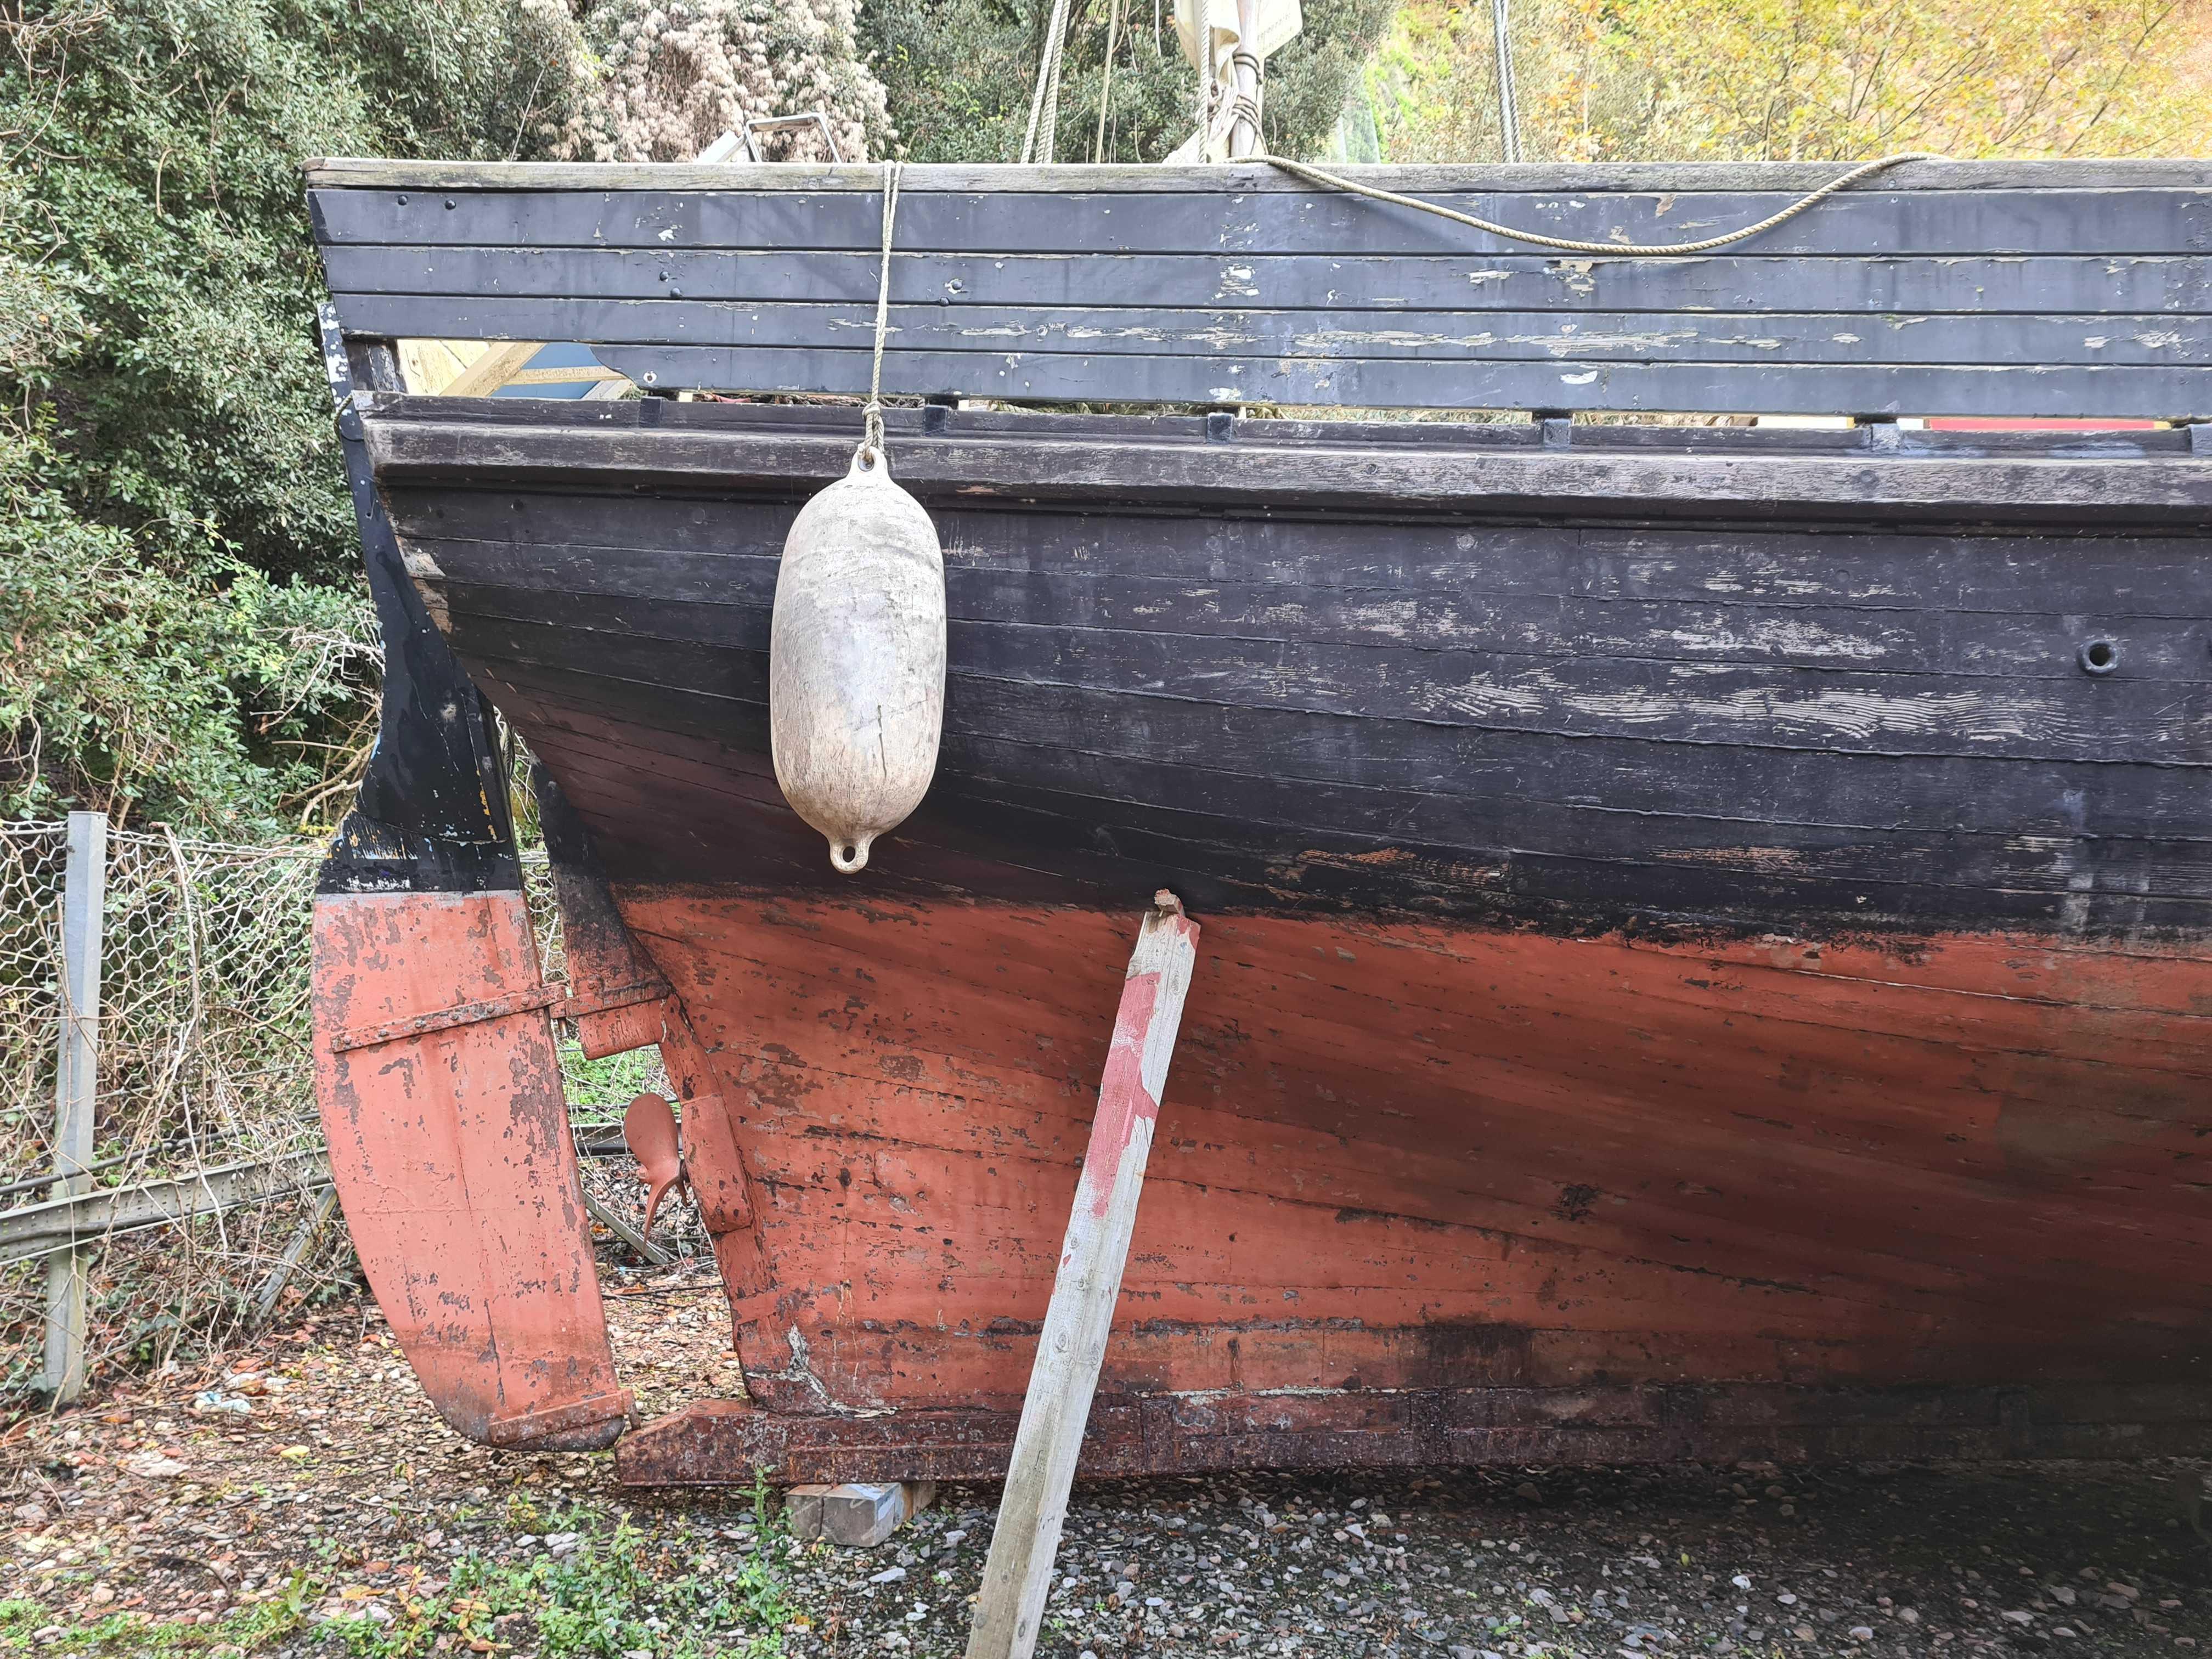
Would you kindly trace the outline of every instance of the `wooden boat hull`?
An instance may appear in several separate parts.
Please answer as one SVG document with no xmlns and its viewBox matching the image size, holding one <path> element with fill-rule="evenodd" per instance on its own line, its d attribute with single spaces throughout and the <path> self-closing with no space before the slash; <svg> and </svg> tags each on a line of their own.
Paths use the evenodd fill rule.
<svg viewBox="0 0 2212 1659">
<path fill-rule="evenodd" d="M 2194 1153 L 2203 1054 L 2203 969 L 1984 935 L 1924 939 L 1914 951 L 1776 940 L 1660 946 L 1419 923 L 1228 915 L 1209 918 L 1103 1382 L 1092 1468 L 1717 1456 L 2148 1452 L 2202 1443 L 2203 1287 L 2177 1260 L 2205 1219 L 2172 1175 Z M 756 1458 L 842 1478 L 989 1473 L 1012 1435 L 1077 1172 L 1131 921 L 1097 909 L 641 886 L 618 888 L 624 917 L 675 983 L 742 1115 L 774 1283 L 734 1307 L 751 1407 L 718 1444 L 692 1420 L 626 1442 L 624 1464 L 638 1478 L 741 1477 Z"/>
<path fill-rule="evenodd" d="M 1164 884 L 1203 914 L 1206 929 L 1087 1454 L 1100 1470 L 1382 1462 L 2187 1451 L 2212 1445 L 2202 1352 L 2212 1321 L 2203 1139 L 2212 1121 L 2212 956 L 2203 781 L 2212 750 L 2203 506 L 2149 439 L 2100 442 L 2110 503 L 2058 498 L 2048 442 L 1961 437 L 1888 461 L 1696 434 L 1669 451 L 1645 435 L 1583 454 L 1529 453 L 1526 434 L 1280 430 L 1305 494 L 1239 495 L 1268 431 L 1171 422 L 1079 423 L 1061 455 L 1000 441 L 991 419 L 934 412 L 892 451 L 939 521 L 954 617 L 945 756 L 930 802 L 849 882 L 777 797 L 765 750 L 765 636 L 777 546 L 844 416 L 689 404 L 469 412 L 384 399 L 367 425 L 400 548 L 453 652 L 556 776 L 634 945 L 669 981 L 755 1194 L 732 1308 L 748 1396 L 633 1435 L 620 1456 L 634 1480 L 974 1474 L 1001 1467 L 1046 1300 L 1138 906 Z M 1149 500 L 1113 494 L 1114 449 L 1151 447 L 1141 467 Z M 2122 672 L 2090 673 L 2082 651 L 2115 641 Z"/>
</svg>

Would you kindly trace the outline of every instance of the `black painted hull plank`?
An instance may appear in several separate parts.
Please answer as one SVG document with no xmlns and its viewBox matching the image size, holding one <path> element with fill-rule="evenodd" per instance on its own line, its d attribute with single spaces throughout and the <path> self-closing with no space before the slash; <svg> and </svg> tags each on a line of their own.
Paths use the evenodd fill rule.
<svg viewBox="0 0 2212 1659">
<path fill-rule="evenodd" d="M 931 799 L 887 850 L 887 880 L 986 895 L 1074 898 L 1159 880 L 1237 909 L 1397 911 L 1582 932 L 1629 925 L 1792 933 L 1999 929 L 2197 949 L 2212 938 L 2212 831 L 2202 804 L 2212 760 L 2212 558 L 2177 519 L 2142 533 L 2042 533 L 1980 524 L 1975 505 L 1911 531 L 1869 502 L 1857 521 L 1702 524 L 1626 494 L 1604 521 L 1570 526 L 1462 507 L 1406 516 L 1380 497 L 1324 514 L 1275 512 L 1264 496 L 1161 510 L 975 501 L 942 465 L 931 499 L 948 548 L 953 615 L 946 741 Z M 672 406 L 659 417 L 723 459 L 652 474 L 666 426 L 623 440 L 640 489 L 614 495 L 588 475 L 562 484 L 549 460 L 585 422 L 521 409 L 454 427 L 423 400 L 392 400 L 370 422 L 382 453 L 418 455 L 386 493 L 410 562 L 456 653 L 566 784 L 618 878 L 820 885 L 816 850 L 780 800 L 766 757 L 766 634 L 777 550 L 803 490 L 783 482 L 792 436 L 822 426 L 781 410 Z M 1062 448 L 1088 435 L 1103 471 L 1161 437 L 1145 422 L 1049 424 Z M 1729 459 L 1786 465 L 1792 453 L 1763 434 L 1737 434 Z M 463 435 L 434 465 L 409 445 L 424 421 Z M 902 440 L 902 458 L 920 476 L 957 431 Z M 2092 675 L 2080 653 L 2092 638 L 2114 642 L 2122 667 Z M 1623 448 L 1616 465 L 1671 469 L 1681 455 Z M 1455 452 L 1431 436 L 1409 447 L 1448 472 Z M 2051 465 L 2015 452 L 1977 463 L 1996 471 Z M 1320 437 L 1347 459 L 1364 453 L 1353 433 Z M 1869 457 L 1869 471 L 1948 464 Z M 2121 476 L 2146 460 L 2079 461 Z"/>
</svg>

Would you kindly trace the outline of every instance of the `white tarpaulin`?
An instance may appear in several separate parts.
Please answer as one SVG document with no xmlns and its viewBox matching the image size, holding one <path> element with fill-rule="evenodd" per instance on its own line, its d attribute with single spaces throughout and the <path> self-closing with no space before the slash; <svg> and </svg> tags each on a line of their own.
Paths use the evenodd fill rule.
<svg viewBox="0 0 2212 1659">
<path fill-rule="evenodd" d="M 1238 0 L 1206 0 L 1206 26 L 1211 37 L 1211 82 L 1232 90 L 1235 84 L 1231 58 L 1240 41 Z M 1253 0 L 1255 39 L 1249 45 L 1262 61 L 1302 32 L 1303 20 L 1299 0 Z M 1226 159 L 1229 129 L 1233 114 L 1231 99 L 1224 94 L 1218 105 L 1212 133 L 1195 133 L 1166 160 L 1170 162 L 1216 161 Z M 1174 17 L 1178 37 L 1187 59 L 1206 72 L 1199 40 L 1200 0 L 1175 0 Z"/>
<path fill-rule="evenodd" d="M 1303 20 L 1299 0 L 1256 0 L 1256 40 L 1249 44 L 1255 55 L 1264 60 L 1302 32 Z M 1237 0 L 1210 0 L 1208 22 L 1213 39 L 1212 63 L 1217 79 L 1226 77 L 1230 54 L 1239 40 Z M 1175 0 L 1175 25 L 1185 57 L 1196 66 L 1204 66 L 1197 38 L 1199 0 Z"/>
</svg>

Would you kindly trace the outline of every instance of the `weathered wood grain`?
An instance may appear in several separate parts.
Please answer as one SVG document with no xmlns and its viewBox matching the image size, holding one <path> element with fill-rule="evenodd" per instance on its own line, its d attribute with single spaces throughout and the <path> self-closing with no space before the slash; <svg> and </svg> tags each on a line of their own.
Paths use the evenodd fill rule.
<svg viewBox="0 0 2212 1659">
<path fill-rule="evenodd" d="M 2087 318 L 2009 313 L 1857 315 L 1786 311 L 1421 312 L 1383 313 L 1342 306 L 1339 308 L 1263 309 L 1243 306 L 1198 307 L 908 304 L 890 310 L 887 350 L 905 357 L 957 353 L 1200 357 L 1212 362 L 1272 356 L 1370 362 L 1433 361 L 1467 369 L 1505 362 L 1659 362 L 1778 365 L 1850 364 L 1923 368 L 2000 364 L 2201 367 L 2212 360 L 2212 316 L 2167 313 L 2104 314 Z M 806 300 L 704 303 L 689 298 L 554 298 L 374 294 L 342 295 L 337 309 L 349 331 L 380 336 L 534 341 L 554 332 L 605 346 L 670 345 L 696 349 L 872 349 L 874 301 L 823 304 Z"/>
<path fill-rule="evenodd" d="M 1209 928 L 1188 1018 L 1175 1129 L 1159 1138 L 1101 1401 L 1219 1389 L 1229 1403 L 1270 1389 L 1541 1388 L 1674 1373 L 1875 1384 L 2039 1365 L 2038 1376 L 2154 1374 L 2171 1335 L 2130 1329 L 2134 1315 L 2078 1291 L 2197 1219 L 2159 1165 L 2157 1146 L 2189 1154 L 2208 1053 L 2203 1018 L 2147 1019 L 2109 955 L 2093 968 L 1994 941 L 1944 939 L 1910 960 L 1873 948 L 1752 943 L 1710 953 L 1450 929 L 1226 918 Z M 628 887 L 624 911 L 706 1017 L 734 1078 L 757 1098 L 785 1307 L 799 1312 L 811 1381 L 853 1409 L 1012 1408 L 1031 1352 L 1085 1122 L 1082 1079 L 1101 1056 L 1081 1011 L 1109 994 L 1087 942 L 1110 914 L 844 895 L 678 893 Z M 2100 1095 L 2172 1101 L 2177 1121 L 2142 1133 L 2075 1115 Z M 2187 1290 L 2129 1291 L 2201 1306 L 2203 1274 Z M 2180 1066 L 2166 1076 L 2133 1070 L 2154 1048 Z M 2036 1143 L 2037 1121 L 2083 1138 Z"/>
<path fill-rule="evenodd" d="M 2119 611 L 2023 614 L 1965 610 L 1583 598 L 1546 593 L 1492 594 L 1421 586 L 1310 588 L 1294 599 L 1271 583 L 978 568 L 955 563 L 945 573 L 951 617 L 962 625 L 1046 627 L 1247 641 L 1289 628 L 1312 642 L 1409 651 L 1473 650 L 1521 659 L 1613 657 L 1647 663 L 1760 662 L 1804 669 L 2078 683 L 2080 644 L 2088 636 L 2117 640 L 2132 682 L 2212 683 L 2212 658 L 2201 618 Z M 574 550 L 565 563 L 536 548 L 425 535 L 410 544 L 441 572 L 438 590 L 474 616 L 580 627 L 639 637 L 757 648 L 764 636 L 775 565 L 767 554 L 671 555 L 657 546 Z M 1498 538 L 1499 556 L 1522 540 L 1510 533 Z"/>
<path fill-rule="evenodd" d="M 239 1163 L 199 1171 L 189 1176 L 140 1183 L 126 1188 L 83 1191 L 0 1211 L 0 1264 L 88 1249 L 99 1243 L 148 1228 L 204 1218 L 231 1209 L 289 1195 L 311 1195 L 329 1183 L 328 1156 L 319 1152 L 289 1155 L 269 1161 Z"/>
<path fill-rule="evenodd" d="M 303 164 L 310 187 L 484 190 L 631 190 L 647 188 L 880 192 L 882 171 L 875 163 L 621 164 L 317 158 Z M 1829 183 L 1848 163 L 1814 161 L 1786 162 L 1628 162 L 1498 164 L 1345 165 L 1342 175 L 1403 193 L 1427 188 L 1546 193 L 1642 191 L 1664 193 L 1718 188 L 1802 192 Z M 1310 192 L 1313 185 L 1262 164 L 1042 166 L 941 163 L 909 165 L 903 189 L 917 191 L 1046 191 L 1087 193 Z M 2200 159 L 2088 159 L 1954 161 L 1902 163 L 1880 176 L 1882 191 L 2044 191 L 2054 188 L 2203 190 L 2212 179 Z"/>
<path fill-rule="evenodd" d="M 2166 418 L 2208 413 L 2205 257 L 2212 248 L 2212 170 L 2191 165 L 2115 168 L 2087 163 L 2073 169 L 1909 167 L 1840 195 L 1713 259 L 1554 255 L 1410 209 L 1245 170 L 915 169 L 901 200 L 894 285 L 900 305 L 884 383 L 903 393 L 1023 400 Z M 311 206 L 346 327 L 365 336 L 582 340 L 641 386 L 768 392 L 862 391 L 880 217 L 866 170 L 598 169 L 417 171 L 340 164 L 311 172 Z M 1688 240 L 1757 221 L 1788 204 L 1811 173 L 1784 169 L 1601 169 L 1571 176 L 1510 169 L 1380 169 L 1401 191 L 1529 231 L 1620 246 Z"/>
<path fill-rule="evenodd" d="M 945 752 L 954 776 L 972 769 L 1002 782 L 1023 776 L 1069 781 L 1085 768 L 1136 761 L 1163 768 L 1208 768 L 1222 752 L 1268 756 L 1268 775 L 1283 781 L 1481 798 L 1505 814 L 1523 806 L 1585 809 L 1650 851 L 1665 848 L 1664 826 L 1682 817 L 1735 826 L 1746 846 L 1770 842 L 1782 803 L 1819 800 L 1828 828 L 1873 836 L 1891 830 L 2125 842 L 2169 830 L 2177 843 L 2199 842 L 2185 817 L 2198 776 L 2176 769 L 2106 768 L 2091 792 L 2071 766 L 1980 756 L 1913 760 L 1926 787 L 1902 790 L 1894 782 L 1903 762 L 1870 767 L 1856 757 L 1771 749 L 1712 758 L 1715 787 L 1692 791 L 1661 738 L 1588 739 L 1568 745 L 1548 733 L 1486 732 L 1411 722 L 1352 727 L 1329 718 L 1273 711 L 1228 712 L 1162 701 L 1133 708 L 1127 697 L 977 680 L 959 686 Z M 682 788 L 767 796 L 750 781 L 757 770 L 734 746 L 757 735 L 763 715 L 733 712 L 692 738 L 676 698 L 660 731 L 626 725 L 621 740 L 638 751 L 629 758 L 596 725 L 617 718 L 612 700 L 530 709 L 570 750 L 580 745 L 626 773 L 647 765 Z M 567 696 L 591 699 L 589 682 L 544 682 L 530 677 Z"/>
<path fill-rule="evenodd" d="M 1571 463 L 1505 428 L 1413 428 L 1394 443 L 1301 423 L 1237 423 L 1231 443 L 1206 442 L 1204 422 L 1041 423 L 1097 434 L 1091 465 L 1146 446 L 1199 470 L 1318 438 L 1371 475 L 1335 509 L 1253 514 L 1183 500 L 1111 518 L 1024 498 L 1061 460 L 1019 441 L 1039 423 L 959 413 L 896 441 L 948 548 L 951 657 L 943 765 L 931 799 L 899 841 L 914 877 L 1011 896 L 1182 880 L 1216 908 L 1389 907 L 1582 929 L 1634 916 L 1669 927 L 2038 927 L 2069 937 L 2192 936 L 2205 926 L 2211 836 L 2193 802 L 2212 755 L 2212 651 L 2197 537 L 1992 529 L 1986 504 L 1958 504 L 1915 532 L 1873 503 L 1857 523 L 1766 500 L 1741 525 L 1527 522 L 1496 496 L 1422 514 L 1377 489 L 1375 472 Z M 447 607 L 457 646 L 515 718 L 624 808 L 602 833 L 630 872 L 690 879 L 805 878 L 763 759 L 766 625 L 776 553 L 805 489 L 787 444 L 842 447 L 837 414 L 673 407 L 649 425 L 566 411 L 435 422 L 456 456 L 388 471 L 387 496 L 418 576 Z M 1759 434 L 1702 433 L 1691 460 L 1911 472 L 1915 469 L 2163 466 L 2161 459 L 2049 459 L 2063 436 L 1960 459 L 1934 441 L 1918 456 L 1778 447 Z M 574 459 L 612 429 L 696 459 L 696 469 L 650 474 L 554 470 L 544 445 Z M 1628 477 L 1683 459 L 1595 429 L 1595 459 Z M 405 432 L 441 410 L 422 400 L 375 413 L 371 428 Z M 2120 672 L 2085 675 L 2078 651 L 2090 637 L 2117 641 Z M 737 840 L 701 827 L 735 816 L 752 827 Z M 1024 473 L 1018 488 L 981 465 L 994 456 Z"/>
<path fill-rule="evenodd" d="M 1546 731 L 1564 737 L 1632 735 L 1640 730 L 1715 744 L 1757 744 L 1884 756 L 1992 753 L 2034 759 L 2212 768 L 2212 683 L 2075 678 L 2058 682 L 1988 676 L 1914 675 L 1569 654 L 1538 658 L 1495 650 L 1439 650 L 1211 639 L 1123 630 L 953 623 L 949 631 L 955 662 L 988 663 L 992 677 L 1139 696 L 1370 719 L 1443 720 L 1487 729 Z M 588 663 L 591 673 L 641 684 L 694 686 L 757 704 L 766 698 L 766 656 L 757 647 L 480 617 L 457 623 L 453 639 L 465 656 L 561 666 Z"/>
<path fill-rule="evenodd" d="M 2132 617 L 2203 624 L 2193 586 L 2204 562 L 2201 536 L 1893 531 L 1877 526 L 1559 525 L 1443 518 L 1392 522 L 1385 536 L 1368 524 L 1305 515 L 1145 514 L 1142 562 L 1129 558 L 1090 514 L 1067 508 L 974 507 L 951 491 L 931 491 L 931 507 L 947 548 L 955 611 L 1084 626 L 1118 605 L 1126 619 L 1174 617 L 1173 595 L 1217 596 L 1224 625 L 1172 631 L 1249 633 L 1230 622 L 1239 606 L 1289 604 L 1300 629 L 1321 625 L 1326 606 L 1439 594 L 1467 605 L 1554 606 L 1594 617 L 1650 605 L 1799 619 L 1809 626 L 1922 630 L 1929 617 L 1955 629 L 1959 656 L 1980 649 L 1972 621 L 2074 615 L 2087 626 Z M 412 546 L 454 543 L 451 579 L 568 593 L 665 598 L 672 603 L 763 603 L 773 592 L 773 566 L 796 507 L 784 501 L 709 494 L 578 493 L 502 489 L 489 478 L 467 489 L 393 483 L 385 492 Z M 1397 617 L 1376 617 L 1376 635 L 1400 640 Z M 1728 630 L 1748 640 L 1749 617 Z"/>
<path fill-rule="evenodd" d="M 884 391 L 906 396 L 952 395 L 1013 401 L 1258 404 L 1420 408 L 1596 410 L 1630 413 L 1825 413 L 2039 418 L 2196 419 L 2212 408 L 2212 370 L 2166 366 L 1721 363 L 1570 357 L 1536 362 L 1474 356 L 1456 359 L 1192 356 L 911 349 L 885 357 Z M 865 393 L 872 373 L 867 349 L 631 346 L 599 347 L 601 361 L 643 386 L 672 390 L 706 389 L 760 393 Z"/>
<path fill-rule="evenodd" d="M 1367 259 L 1318 252 L 1271 256 L 894 252 L 890 285 L 895 305 L 947 305 L 957 313 L 988 306 L 1074 307 L 1110 313 L 1130 307 L 1310 309 L 1357 305 L 1380 325 L 1400 313 L 1583 312 L 1753 312 L 1781 294 L 1796 311 L 1838 313 L 1971 314 L 2089 318 L 2129 313 L 2200 316 L 2212 308 L 2212 271 L 2198 255 L 1998 257 L 1794 256 L 1728 252 L 1688 258 L 1609 258 L 1526 252 L 1485 257 L 1401 256 L 1381 268 Z M 322 250 L 331 291 L 342 296 L 451 296 L 666 301 L 676 288 L 688 301 L 874 302 L 880 264 L 875 251 L 771 251 L 345 245 Z"/>
<path fill-rule="evenodd" d="M 1133 880 L 1173 878 L 1206 892 L 1212 908 L 1330 913 L 1390 904 L 1422 914 L 1575 929 L 1625 921 L 1703 931 L 1788 927 L 1813 934 L 1973 926 L 2039 928 L 2080 939 L 2203 936 L 2207 902 L 2186 896 L 2204 843 L 2140 844 L 2064 828 L 2037 842 L 1936 832 L 1827 830 L 1765 818 L 1705 820 L 1688 787 L 1670 814 L 1614 811 L 1598 803 L 1529 806 L 1515 800 L 1413 803 L 1458 815 L 1441 841 L 1423 841 L 1387 799 L 1359 795 L 1352 817 L 1320 828 L 1310 798 L 1324 793 L 1343 811 L 1344 792 L 1287 791 L 1309 805 L 1286 822 L 1193 811 L 1184 800 L 1205 779 L 1167 770 L 1151 775 L 1161 798 L 1127 810 L 1107 804 L 1102 787 L 1131 786 L 1129 769 L 1106 765 L 1063 783 L 1040 781 L 1048 767 L 1027 754 L 1013 782 L 948 742 L 945 779 L 901 836 L 890 884 L 1008 896 L 1109 893 Z M 520 665 L 494 661 L 483 672 L 533 740 L 586 773 L 606 805 L 603 837 L 632 875 L 683 881 L 759 879 L 817 886 L 811 848 L 790 829 L 770 777 L 732 756 L 715 763 L 715 741 L 754 741 L 746 721 L 685 719 L 681 694 Z M 1703 765 L 1662 756 L 1683 780 L 1764 800 L 1764 768 L 1747 756 Z M 575 710 L 574 723 L 618 734 L 628 758 L 581 757 L 573 737 L 536 711 L 551 703 Z M 645 735 L 650 728 L 697 733 L 699 772 L 672 763 Z M 708 828 L 742 823 L 743 837 Z"/>
<path fill-rule="evenodd" d="M 1195 960 L 1199 933 L 1172 894 L 1162 892 L 1142 925 L 1122 990 L 1097 1104 L 1030 1379 L 968 1644 L 969 1659 L 1028 1659 L 1036 1648 L 1074 1474 L 1121 1289 L 1146 1166 Z"/>
<path fill-rule="evenodd" d="M 1365 446 L 1385 451 L 1462 451 L 1486 454 L 1572 449 L 1587 454 L 1620 456 L 1743 454 L 1817 458 L 2053 460 L 2185 459 L 2203 454 L 2204 434 L 2161 426 L 2044 428 L 1925 427 L 1881 422 L 1836 427 L 1747 429 L 1744 422 L 1541 422 L 1515 414 L 1427 410 L 1407 416 L 1301 413 L 1262 416 L 1229 411 L 1067 416 L 1021 409 L 961 408 L 893 406 L 884 412 L 889 434 L 902 440 L 1074 441 L 1099 445 Z M 675 433 L 759 431 L 763 418 L 757 405 L 652 398 L 618 403 L 544 401 L 519 410 L 511 401 L 444 399 L 396 394 L 375 396 L 368 406 L 375 415 L 465 427 L 507 428 L 517 422 L 566 430 L 647 429 Z M 838 437 L 850 447 L 860 429 L 855 405 L 832 400 L 777 405 L 772 429 L 793 436 Z"/>
<path fill-rule="evenodd" d="M 1334 191 L 1239 191 L 1217 187 L 1127 196 L 1069 191 L 933 191 L 910 173 L 901 190 L 897 245 L 908 250 L 1017 252 L 1437 255 L 1524 252 L 1519 246 L 1431 215 Z M 811 191 L 780 179 L 781 189 L 556 188 L 537 191 L 412 191 L 311 188 L 318 240 L 331 244 L 677 248 L 875 250 L 882 235 L 878 191 Z M 2111 255 L 2125 257 L 2203 253 L 2212 230 L 2212 170 L 2190 187 L 1899 191 L 1875 185 L 1838 195 L 1750 244 L 1759 254 L 1968 256 Z M 1417 186 L 1410 193 L 1504 224 L 1576 240 L 1639 245 L 1699 239 L 1756 222 L 1791 204 L 1795 192 L 1729 189 L 1511 192 Z"/>
<path fill-rule="evenodd" d="M 1916 1462 L 1945 1458 L 2144 1455 L 2199 1455 L 2212 1441 L 2203 1392 L 2190 1384 L 2166 1389 L 1799 1389 L 1739 1386 L 1532 1390 L 1481 1384 L 1378 1399 L 1347 1391 L 1318 1391 L 1289 1407 L 1279 1396 L 1239 1399 L 1128 1396 L 1095 1407 L 1082 1473 L 1094 1478 L 1294 1469 L 1429 1469 L 1464 1465 L 1583 1467 L 1758 1461 Z M 792 1418 L 715 1400 L 694 1403 L 648 1424 L 621 1443 L 615 1457 L 618 1478 L 628 1483 L 749 1486 L 765 1465 L 810 1477 L 844 1469 L 884 1477 L 919 1470 L 932 1479 L 992 1480 L 1005 1470 L 1014 1413 L 976 1409 L 917 1410 L 876 1419 Z"/>
</svg>

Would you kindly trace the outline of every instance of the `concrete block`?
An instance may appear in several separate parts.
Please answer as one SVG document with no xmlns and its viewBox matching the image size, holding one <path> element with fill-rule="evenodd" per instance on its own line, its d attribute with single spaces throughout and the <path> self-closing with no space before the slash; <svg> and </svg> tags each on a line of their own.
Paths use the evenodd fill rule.
<svg viewBox="0 0 2212 1659">
<path fill-rule="evenodd" d="M 820 1500 L 821 1534 L 834 1542 L 848 1547 L 872 1547 L 880 1544 L 934 1498 L 933 1481 L 896 1483 L 847 1483 L 828 1489 Z"/>
<path fill-rule="evenodd" d="M 794 1538 L 811 1540 L 821 1536 L 823 1530 L 823 1505 L 828 1494 L 837 1489 L 827 1485 L 803 1485 L 788 1489 L 784 1495 L 785 1518 L 787 1528 Z"/>
</svg>

